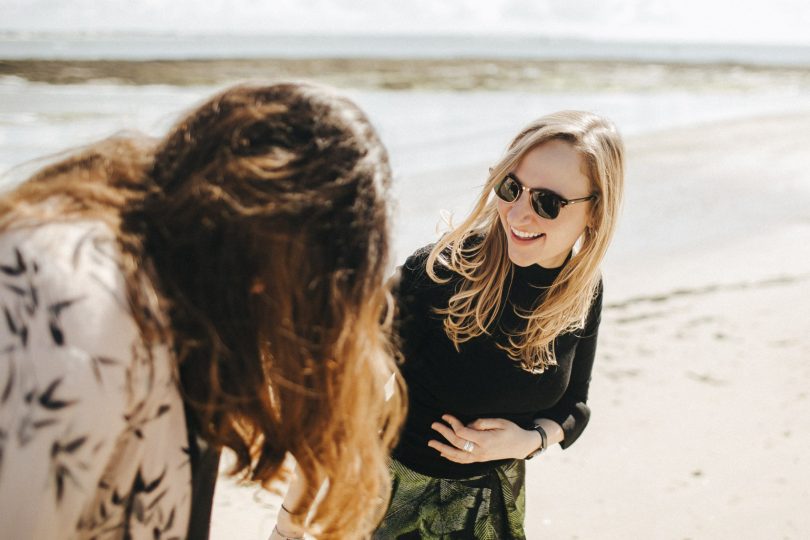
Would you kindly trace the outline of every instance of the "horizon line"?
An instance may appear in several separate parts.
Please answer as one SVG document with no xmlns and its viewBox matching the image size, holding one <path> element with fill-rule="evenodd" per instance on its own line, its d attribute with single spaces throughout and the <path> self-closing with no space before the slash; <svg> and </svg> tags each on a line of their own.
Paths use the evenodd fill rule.
<svg viewBox="0 0 810 540">
<path fill-rule="evenodd" d="M 746 39 L 731 39 L 727 40 L 700 38 L 678 39 L 671 37 L 627 36 L 589 36 L 572 33 L 564 34 L 532 34 L 527 31 L 444 31 L 440 30 L 430 31 L 407 30 L 394 32 L 359 30 L 299 30 L 263 31 L 203 30 L 181 30 L 118 29 L 102 30 L 78 29 L 74 30 L 40 29 L 25 30 L 0 27 L 0 39 L 19 37 L 57 37 L 61 38 L 78 37 L 92 38 L 97 37 L 162 38 L 200 38 L 216 36 L 221 37 L 260 38 L 358 38 L 365 37 L 381 39 L 388 38 L 411 38 L 415 37 L 436 38 L 478 38 L 483 36 L 512 41 L 527 40 L 538 42 L 571 42 L 623 44 L 627 45 L 642 44 L 706 47 L 745 45 L 761 47 L 775 47 L 810 48 L 810 41 Z"/>
</svg>

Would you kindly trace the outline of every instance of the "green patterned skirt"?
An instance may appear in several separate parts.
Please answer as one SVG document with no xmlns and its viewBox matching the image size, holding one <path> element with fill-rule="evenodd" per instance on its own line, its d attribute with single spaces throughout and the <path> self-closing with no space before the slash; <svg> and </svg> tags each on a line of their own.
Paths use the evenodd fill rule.
<svg viewBox="0 0 810 540">
<path fill-rule="evenodd" d="M 463 479 L 442 479 L 419 474 L 394 459 L 389 466 L 392 476 L 392 498 L 386 514 L 380 526 L 373 536 L 374 540 L 442 539 L 447 540 L 468 540 L 472 539 L 493 540 L 524 540 L 525 494 L 525 461 L 519 460 L 503 465 L 484 475 Z"/>
</svg>

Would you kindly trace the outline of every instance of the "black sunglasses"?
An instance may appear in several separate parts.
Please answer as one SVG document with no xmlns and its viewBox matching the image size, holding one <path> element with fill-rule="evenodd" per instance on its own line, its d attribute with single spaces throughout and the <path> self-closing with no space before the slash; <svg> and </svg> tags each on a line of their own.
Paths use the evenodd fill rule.
<svg viewBox="0 0 810 540">
<path fill-rule="evenodd" d="M 571 199 L 566 199 L 552 191 L 543 189 L 525 188 L 513 173 L 508 173 L 504 178 L 495 185 L 494 190 L 495 194 L 504 202 L 511 203 L 519 199 L 523 191 L 528 191 L 530 195 L 531 205 L 536 214 L 543 218 L 553 220 L 558 216 L 561 208 L 570 204 L 598 199 L 597 193 L 586 197 Z"/>
</svg>

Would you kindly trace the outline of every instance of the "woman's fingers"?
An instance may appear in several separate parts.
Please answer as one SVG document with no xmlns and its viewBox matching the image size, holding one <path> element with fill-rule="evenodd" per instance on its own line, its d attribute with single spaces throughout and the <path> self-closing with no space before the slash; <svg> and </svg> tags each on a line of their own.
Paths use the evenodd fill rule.
<svg viewBox="0 0 810 540">
<path fill-rule="evenodd" d="M 448 414 L 446 414 L 441 417 L 445 421 L 451 426 L 456 436 L 460 437 L 462 439 L 471 441 L 478 444 L 481 444 L 481 434 L 474 429 L 472 429 L 466 426 L 453 416 Z M 463 447 L 463 441 L 461 446 L 459 448 Z"/>
<path fill-rule="evenodd" d="M 508 420 L 501 418 L 484 418 L 478 419 L 466 426 L 455 417 L 447 413 L 441 417 L 447 425 L 441 422 L 434 422 L 431 427 L 445 438 L 450 444 L 445 444 L 432 439 L 427 445 L 438 450 L 444 458 L 459 463 L 468 463 L 499 459 L 510 456 L 515 442 L 515 432 L 520 430 L 518 425 Z"/>
<path fill-rule="evenodd" d="M 435 449 L 440 452 L 441 455 L 447 459 L 459 463 L 471 463 L 476 461 L 473 454 L 445 444 L 435 440 L 428 441 L 428 446 Z"/>
<path fill-rule="evenodd" d="M 455 430 L 459 428 L 463 428 L 464 426 L 458 419 L 453 416 L 449 414 L 444 414 L 441 418 L 445 421 Z"/>
<path fill-rule="evenodd" d="M 505 427 L 503 419 L 495 418 L 480 418 L 471 423 L 471 424 L 468 426 L 474 430 L 485 430 L 504 429 Z"/>
<path fill-rule="evenodd" d="M 430 426 L 439 433 L 453 445 L 458 449 L 462 449 L 467 441 L 456 434 L 453 429 L 440 422 L 435 422 Z"/>
</svg>

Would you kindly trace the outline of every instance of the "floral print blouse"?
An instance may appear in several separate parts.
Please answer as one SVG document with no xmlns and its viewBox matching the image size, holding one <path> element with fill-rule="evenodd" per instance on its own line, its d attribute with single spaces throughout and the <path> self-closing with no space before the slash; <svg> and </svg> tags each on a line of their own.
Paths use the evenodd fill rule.
<svg viewBox="0 0 810 540">
<path fill-rule="evenodd" d="M 116 240 L 107 225 L 91 221 L 73 221 L 19 228 L 0 233 L 0 457 L 0 537 L 11 539 L 178 539 L 186 536 L 190 510 L 191 478 L 185 417 L 172 355 L 166 347 L 153 347 L 149 355 L 129 308 Z"/>
</svg>

